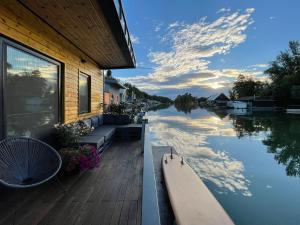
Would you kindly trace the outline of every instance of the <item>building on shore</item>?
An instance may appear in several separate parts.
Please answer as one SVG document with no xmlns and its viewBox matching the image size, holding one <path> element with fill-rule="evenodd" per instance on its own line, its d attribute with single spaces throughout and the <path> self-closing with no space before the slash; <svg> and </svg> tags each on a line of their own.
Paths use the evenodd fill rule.
<svg viewBox="0 0 300 225">
<path fill-rule="evenodd" d="M 227 107 L 227 102 L 230 101 L 228 97 L 223 93 L 219 93 L 221 94 L 216 94 L 211 96 L 207 98 L 207 104 L 211 106 L 223 107 Z"/>
<path fill-rule="evenodd" d="M 271 110 L 275 110 L 276 107 L 277 109 L 277 101 L 271 98 L 263 97 L 250 96 L 246 96 L 238 99 L 235 101 L 242 102 L 243 102 L 247 104 L 247 108 L 249 109 L 256 110 L 267 110 L 265 111 Z"/>
<path fill-rule="evenodd" d="M 126 101 L 126 87 L 121 84 L 118 80 L 112 77 L 105 77 L 104 90 L 104 105 L 107 107 L 112 104 L 114 104 L 119 105 L 121 101 L 122 102 Z M 124 98 L 123 96 L 124 94 Z"/>
<path fill-rule="evenodd" d="M 227 106 L 228 108 L 241 109 L 246 109 L 248 108 L 247 103 L 248 102 L 238 101 L 229 101 L 227 102 Z"/>
</svg>

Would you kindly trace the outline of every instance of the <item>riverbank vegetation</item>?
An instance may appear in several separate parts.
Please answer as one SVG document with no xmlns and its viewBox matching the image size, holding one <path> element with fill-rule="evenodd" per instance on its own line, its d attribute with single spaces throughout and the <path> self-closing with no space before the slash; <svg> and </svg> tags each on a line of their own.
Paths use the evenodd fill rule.
<svg viewBox="0 0 300 225">
<path fill-rule="evenodd" d="M 174 102 L 177 110 L 186 113 L 190 113 L 192 109 L 194 109 L 198 107 L 198 98 L 193 96 L 189 93 L 185 93 L 185 94 L 177 96 Z"/>
<path fill-rule="evenodd" d="M 269 76 L 267 81 L 256 81 L 252 78 L 247 77 L 241 74 L 234 83 L 232 90 L 230 91 L 230 95 L 231 99 L 237 99 L 246 96 L 258 96 L 268 98 L 272 98 L 278 101 L 281 105 L 298 104 L 300 103 L 300 45 L 298 41 L 291 41 L 287 50 L 280 53 L 273 62 L 271 62 L 270 66 L 264 73 Z"/>
<path fill-rule="evenodd" d="M 186 93 L 183 95 L 178 95 L 175 100 L 175 102 L 174 100 L 175 105 L 197 105 L 198 103 L 198 101 L 197 97 L 192 96 L 190 93 Z"/>
<path fill-rule="evenodd" d="M 149 94 L 140 90 L 135 86 L 129 83 L 125 83 L 124 85 L 127 89 L 127 92 L 130 97 L 132 97 L 133 92 L 134 94 L 137 99 L 144 100 L 151 100 L 160 102 L 164 104 L 172 104 L 173 102 L 170 98 L 162 96 L 152 95 Z"/>
</svg>

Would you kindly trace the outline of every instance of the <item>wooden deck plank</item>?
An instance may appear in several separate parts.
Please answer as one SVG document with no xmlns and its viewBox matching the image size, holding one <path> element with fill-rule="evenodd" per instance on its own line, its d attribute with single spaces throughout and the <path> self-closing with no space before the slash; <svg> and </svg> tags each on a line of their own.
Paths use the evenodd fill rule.
<svg viewBox="0 0 300 225">
<path fill-rule="evenodd" d="M 65 195 L 55 182 L 51 182 L 41 187 L 34 189 L 25 191 L 0 189 L 0 224 L 11 224 L 15 218 L 16 224 L 28 225 L 36 224 L 47 225 L 76 224 L 81 225 L 86 224 L 91 225 L 95 224 L 100 225 L 117 225 L 122 224 L 131 225 L 140 224 L 141 212 L 142 181 L 143 159 L 140 149 L 140 142 L 136 141 L 134 142 L 125 142 L 113 144 L 108 150 L 103 153 L 100 167 L 92 171 L 86 172 L 67 181 L 62 181 L 68 191 Z M 14 209 L 18 206 L 17 217 L 14 216 Z"/>
</svg>

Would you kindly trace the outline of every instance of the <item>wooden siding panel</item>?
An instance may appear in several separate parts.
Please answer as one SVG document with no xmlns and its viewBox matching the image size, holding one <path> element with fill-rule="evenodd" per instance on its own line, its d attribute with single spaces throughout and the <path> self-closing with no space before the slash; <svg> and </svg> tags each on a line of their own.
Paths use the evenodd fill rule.
<svg viewBox="0 0 300 225">
<path fill-rule="evenodd" d="M 42 21 L 23 6 L 15 0 L 9 1 L 5 0 L 0 2 L 0 31 L 2 35 L 20 43 L 63 63 L 64 67 L 63 81 L 64 85 L 64 94 L 63 98 L 64 102 L 64 121 L 67 123 L 102 113 L 102 109 L 100 107 L 100 103 L 103 103 L 103 72 L 96 63 L 53 29 Z M 78 77 L 79 71 L 88 74 L 91 78 L 91 112 L 82 115 L 78 115 Z M 86 62 L 82 64 L 81 59 L 84 59 Z"/>
</svg>

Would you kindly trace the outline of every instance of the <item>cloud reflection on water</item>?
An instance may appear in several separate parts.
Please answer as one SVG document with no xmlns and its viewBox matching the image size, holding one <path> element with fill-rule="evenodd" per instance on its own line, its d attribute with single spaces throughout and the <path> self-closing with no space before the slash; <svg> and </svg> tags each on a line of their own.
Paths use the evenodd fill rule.
<svg viewBox="0 0 300 225">
<path fill-rule="evenodd" d="M 230 191 L 235 193 L 239 193 L 245 196 L 250 196 L 252 195 L 249 189 L 250 181 L 243 176 L 244 168 L 243 163 L 229 156 L 229 154 L 223 150 L 217 149 L 212 149 L 207 137 L 212 136 L 235 137 L 236 133 L 225 119 L 222 120 L 214 116 L 208 115 L 192 119 L 185 116 L 177 116 L 171 115 L 165 116 L 159 115 L 159 112 L 152 112 L 148 115 L 150 132 L 153 138 L 152 145 L 166 145 L 173 146 L 181 154 L 185 156 L 188 162 L 199 176 L 203 179 L 211 182 L 217 186 L 217 191 L 220 193 L 226 193 Z"/>
</svg>

